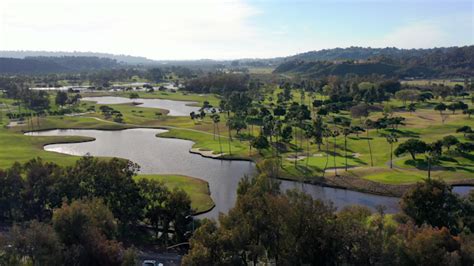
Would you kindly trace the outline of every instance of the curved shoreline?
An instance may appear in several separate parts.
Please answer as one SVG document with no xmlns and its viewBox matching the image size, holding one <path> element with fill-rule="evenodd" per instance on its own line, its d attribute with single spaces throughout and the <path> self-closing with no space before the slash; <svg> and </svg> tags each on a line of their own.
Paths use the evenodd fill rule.
<svg viewBox="0 0 474 266">
<path fill-rule="evenodd" d="M 328 177 L 318 176 L 314 178 L 319 178 L 322 180 L 301 180 L 281 176 L 276 179 L 297 182 L 325 187 L 355 191 L 374 195 L 394 197 L 401 197 L 405 191 L 412 187 L 417 183 L 398 185 L 386 184 L 363 179 L 361 178 L 351 177 L 340 175 L 336 179 L 349 178 L 365 185 L 350 184 L 352 183 L 341 184 L 342 180 L 338 182 Z M 124 125 L 118 128 L 50 128 L 31 131 L 24 131 L 24 134 L 28 133 L 41 132 L 53 130 L 93 130 L 116 131 L 132 129 L 153 129 L 170 130 L 170 128 L 163 126 L 149 126 L 151 127 L 124 124 Z M 213 155 L 209 154 L 210 151 L 206 150 L 204 151 L 199 148 L 191 148 L 188 152 L 199 155 L 205 158 L 230 161 L 243 161 L 257 163 L 253 158 L 232 156 L 223 154 Z M 474 187 L 474 180 L 456 180 L 445 182 L 453 187 L 458 186 L 470 186 Z M 95 138 L 91 138 L 86 140 L 76 141 L 56 141 L 45 143 L 43 144 L 43 148 L 48 145 L 74 143 L 79 143 L 95 141 Z M 213 207 L 206 211 L 200 212 L 196 215 L 207 213 L 215 207 L 215 203 Z M 158 136 L 163 133 L 159 133 L 155 135 L 158 138 L 175 138 L 169 136 L 164 137 Z M 187 140 L 193 142 L 193 146 L 197 143 L 191 139 L 176 138 L 178 139 Z M 373 187 L 371 189 L 367 187 Z"/>
</svg>

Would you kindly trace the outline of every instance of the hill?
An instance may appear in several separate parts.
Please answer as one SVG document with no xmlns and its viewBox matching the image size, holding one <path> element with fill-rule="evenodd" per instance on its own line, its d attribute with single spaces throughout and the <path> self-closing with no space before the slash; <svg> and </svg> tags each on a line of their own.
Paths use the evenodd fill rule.
<svg viewBox="0 0 474 266">
<path fill-rule="evenodd" d="M 41 56 L 37 57 L 27 57 L 23 59 L 15 58 L 0 58 L 0 74 L 34 74 L 57 73 L 65 73 L 87 71 L 94 70 L 109 69 L 118 67 L 121 65 L 115 60 L 106 58 L 92 57 L 60 56 L 62 57 L 48 57 Z"/>
<path fill-rule="evenodd" d="M 311 77 L 319 77 L 327 75 L 339 75 L 354 74 L 362 76 L 375 74 L 393 77 L 422 77 L 426 78 L 435 77 L 470 77 L 474 76 L 474 46 L 467 46 L 463 47 L 459 47 L 407 50 L 392 48 L 384 48 L 380 49 L 353 47 L 345 49 L 339 49 L 323 50 L 315 52 L 309 52 L 289 57 L 275 69 L 274 73 L 293 73 Z"/>
<path fill-rule="evenodd" d="M 124 64 L 137 65 L 141 64 L 143 65 L 156 64 L 156 61 L 144 57 L 125 55 L 118 55 L 106 53 L 88 52 L 62 52 L 40 51 L 0 51 L 0 57 L 8 58 L 12 58 L 23 59 L 27 57 L 92 57 L 107 58 Z"/>
</svg>

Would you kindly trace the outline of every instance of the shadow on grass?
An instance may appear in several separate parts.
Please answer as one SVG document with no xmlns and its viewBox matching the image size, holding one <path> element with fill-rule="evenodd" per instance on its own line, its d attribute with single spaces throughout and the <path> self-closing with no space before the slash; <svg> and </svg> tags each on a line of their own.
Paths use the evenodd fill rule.
<svg viewBox="0 0 474 266">
<path fill-rule="evenodd" d="M 419 138 L 420 135 L 421 134 L 416 132 L 408 130 L 393 129 L 391 131 L 401 137 L 418 138 Z"/>
<path fill-rule="evenodd" d="M 470 161 L 474 161 L 474 154 L 463 153 L 459 154 L 464 158 L 470 160 Z"/>
</svg>

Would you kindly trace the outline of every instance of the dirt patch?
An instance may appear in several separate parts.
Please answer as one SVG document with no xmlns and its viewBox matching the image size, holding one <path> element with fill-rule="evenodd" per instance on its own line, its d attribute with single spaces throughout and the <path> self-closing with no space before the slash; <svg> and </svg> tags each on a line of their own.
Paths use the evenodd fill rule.
<svg viewBox="0 0 474 266">
<path fill-rule="evenodd" d="M 302 160 L 307 158 L 307 156 L 300 156 L 300 155 L 296 157 L 293 155 L 291 155 L 287 157 L 286 160 L 293 161 L 298 160 L 296 161 Z"/>
<path fill-rule="evenodd" d="M 212 150 L 208 150 L 197 148 L 192 148 L 190 151 L 190 152 L 195 154 L 199 154 L 204 157 L 213 158 L 218 158 L 224 155 L 224 153 L 222 153 L 214 154 Z"/>
</svg>

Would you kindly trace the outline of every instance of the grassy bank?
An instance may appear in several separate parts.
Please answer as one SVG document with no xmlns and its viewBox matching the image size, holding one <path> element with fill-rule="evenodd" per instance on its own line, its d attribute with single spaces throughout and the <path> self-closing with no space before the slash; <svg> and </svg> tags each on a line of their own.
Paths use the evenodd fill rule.
<svg viewBox="0 0 474 266">
<path fill-rule="evenodd" d="M 171 190 L 175 188 L 183 189 L 190 197 L 192 202 L 192 208 L 198 213 L 204 212 L 208 211 L 214 207 L 214 203 L 210 195 L 208 184 L 206 181 L 196 178 L 186 176 L 178 175 L 139 175 L 135 178 L 138 179 L 145 178 L 159 181 L 164 183 Z"/>
</svg>

